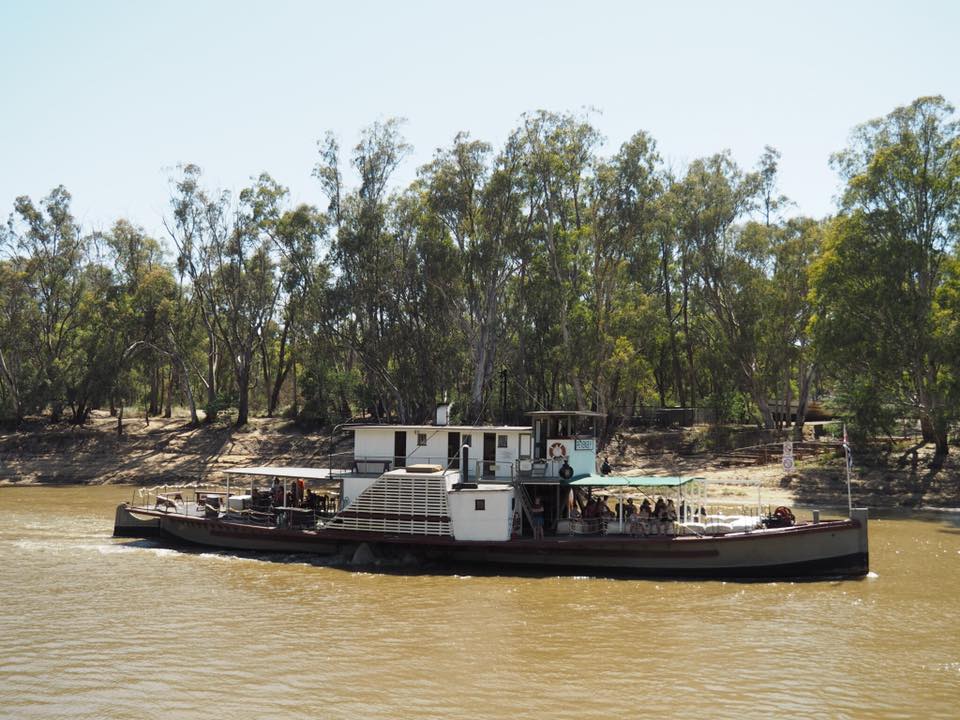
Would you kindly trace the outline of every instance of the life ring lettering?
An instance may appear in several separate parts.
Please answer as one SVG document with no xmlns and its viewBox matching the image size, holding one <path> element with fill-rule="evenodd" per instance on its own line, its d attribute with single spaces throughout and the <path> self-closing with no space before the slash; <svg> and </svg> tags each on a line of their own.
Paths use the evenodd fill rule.
<svg viewBox="0 0 960 720">
<path fill-rule="evenodd" d="M 555 442 L 550 446 L 549 451 L 549 456 L 551 459 L 556 458 L 567 458 L 567 450 L 564 444 L 560 442 Z"/>
</svg>

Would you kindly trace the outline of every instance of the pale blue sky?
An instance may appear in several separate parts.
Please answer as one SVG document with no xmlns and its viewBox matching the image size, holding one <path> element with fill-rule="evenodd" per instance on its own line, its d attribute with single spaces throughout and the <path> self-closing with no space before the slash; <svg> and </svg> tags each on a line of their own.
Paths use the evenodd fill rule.
<svg viewBox="0 0 960 720">
<path fill-rule="evenodd" d="M 74 210 L 86 230 L 107 229 L 117 217 L 126 217 L 160 236 L 168 199 L 168 177 L 177 163 L 199 163 L 210 185 L 237 191 L 264 169 L 291 189 L 294 201 L 323 202 L 312 174 L 318 140 L 329 128 L 350 148 L 365 125 L 394 115 L 408 118 L 405 134 L 416 150 L 395 178 L 402 183 L 461 129 L 499 146 L 524 111 L 599 109 L 594 121 L 606 138 L 608 155 L 640 128 L 651 133 L 668 163 L 677 170 L 693 159 L 729 148 L 740 165 L 752 168 L 767 143 L 781 150 L 781 190 L 797 203 L 796 212 L 819 216 L 832 212 L 838 183 L 828 164 L 830 154 L 843 147 L 852 127 L 928 93 L 960 104 L 960 2 L 604 2 L 346 2 L 55 2 L 0 0 L 0 217 L 6 219 L 18 194 L 40 198 L 61 182 L 74 196 Z"/>
</svg>

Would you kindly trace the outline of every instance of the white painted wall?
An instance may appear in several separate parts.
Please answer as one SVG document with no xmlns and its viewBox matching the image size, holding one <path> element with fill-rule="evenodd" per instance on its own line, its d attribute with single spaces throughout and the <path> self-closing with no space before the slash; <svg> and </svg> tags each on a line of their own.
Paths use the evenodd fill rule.
<svg viewBox="0 0 960 720">
<path fill-rule="evenodd" d="M 343 479 L 343 493 L 344 507 L 348 507 L 360 494 L 364 490 L 375 482 L 379 478 L 375 477 L 362 477 L 349 475 L 345 475 Z"/>
<path fill-rule="evenodd" d="M 392 458 L 394 450 L 394 439 L 393 430 L 376 428 L 359 428 L 354 430 L 354 456 L 359 457 L 384 458 Z"/>
<path fill-rule="evenodd" d="M 513 489 L 509 487 L 481 488 L 476 489 L 454 490 L 448 492 L 448 502 L 452 523 L 454 537 L 458 540 L 477 540 L 504 541 L 510 538 L 512 523 L 511 501 L 513 497 Z M 475 509 L 477 499 L 484 499 L 486 509 L 479 511 Z"/>
<path fill-rule="evenodd" d="M 597 471 L 595 450 L 596 442 L 593 438 L 588 440 L 580 439 L 583 446 L 589 445 L 588 449 L 576 450 L 577 439 L 571 438 L 554 438 L 547 441 L 547 451 L 549 456 L 551 447 L 556 443 L 562 444 L 566 449 L 568 461 L 576 475 L 593 473 Z M 555 473 L 559 470 L 563 461 L 556 461 Z"/>
<path fill-rule="evenodd" d="M 498 435 L 507 435 L 507 448 L 496 448 L 497 477 L 510 477 L 512 465 L 519 455 L 519 431 L 511 430 L 504 431 L 481 427 L 464 428 L 434 427 L 427 427 L 423 429 L 407 429 L 396 426 L 386 426 L 370 428 L 355 428 L 354 456 L 358 458 L 374 458 L 393 459 L 395 432 L 402 431 L 406 433 L 407 464 L 425 463 L 446 465 L 448 446 L 448 433 L 459 432 L 462 441 L 463 435 L 470 435 L 472 443 L 470 453 L 471 475 L 475 475 L 476 463 L 482 460 L 483 452 L 483 436 L 485 432 L 494 432 Z M 417 433 L 426 433 L 428 443 L 424 446 L 417 446 Z"/>
<path fill-rule="evenodd" d="M 358 458 L 376 458 L 393 459 L 395 446 L 395 433 L 403 431 L 406 435 L 406 450 L 408 457 L 407 464 L 425 463 L 446 465 L 448 429 L 443 427 L 414 430 L 393 426 L 387 426 L 383 428 L 359 428 L 355 430 L 354 455 Z M 427 445 L 417 447 L 417 433 L 425 433 L 427 437 Z"/>
</svg>

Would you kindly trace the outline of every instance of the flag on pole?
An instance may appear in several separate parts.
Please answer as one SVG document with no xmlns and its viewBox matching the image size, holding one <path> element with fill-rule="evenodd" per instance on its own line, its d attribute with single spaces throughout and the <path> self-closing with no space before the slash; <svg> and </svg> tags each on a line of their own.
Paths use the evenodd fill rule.
<svg viewBox="0 0 960 720">
<path fill-rule="evenodd" d="M 852 460 L 852 456 L 845 423 L 843 425 L 843 441 L 842 445 L 845 451 L 847 488 L 848 498 L 848 511 L 852 517 L 852 497 L 850 475 L 853 463 Z"/>
<path fill-rule="evenodd" d="M 851 447 L 848 438 L 846 426 L 844 423 L 843 428 L 843 437 L 842 446 L 844 450 L 846 463 L 848 469 L 852 469 L 853 464 Z"/>
</svg>

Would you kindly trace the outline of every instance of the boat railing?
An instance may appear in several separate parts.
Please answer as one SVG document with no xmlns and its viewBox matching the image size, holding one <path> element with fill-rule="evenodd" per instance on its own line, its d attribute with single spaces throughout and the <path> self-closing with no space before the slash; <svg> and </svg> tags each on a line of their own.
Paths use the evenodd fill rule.
<svg viewBox="0 0 960 720">
<path fill-rule="evenodd" d="M 135 488 L 132 495 L 131 506 L 148 508 L 170 513 L 174 513 L 187 515 L 202 514 L 205 510 L 209 498 L 216 497 L 219 505 L 219 498 L 228 496 L 230 490 L 224 486 L 194 482 L 186 484 L 167 484 L 150 487 Z"/>
<path fill-rule="evenodd" d="M 516 478 L 516 465 L 515 461 L 495 461 L 471 460 L 471 464 L 469 476 L 470 481 L 473 482 L 479 480 L 493 480 L 513 482 Z"/>
<path fill-rule="evenodd" d="M 451 457 L 412 453 L 406 456 L 364 455 L 353 455 L 351 463 L 343 468 L 359 475 L 380 475 L 391 470 L 398 469 L 411 465 L 438 465 L 445 469 L 459 469 L 459 456 L 455 455 Z"/>
</svg>

